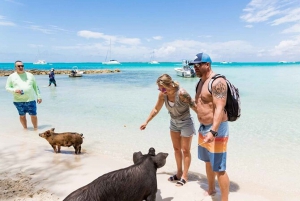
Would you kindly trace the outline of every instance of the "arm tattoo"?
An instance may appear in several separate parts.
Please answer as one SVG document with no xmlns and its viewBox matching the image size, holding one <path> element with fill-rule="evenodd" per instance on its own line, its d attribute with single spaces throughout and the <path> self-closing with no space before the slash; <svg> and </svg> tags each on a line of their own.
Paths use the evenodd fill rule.
<svg viewBox="0 0 300 201">
<path fill-rule="evenodd" d="M 192 100 L 191 96 L 185 91 L 183 91 L 182 95 L 181 93 L 181 98 L 182 102 L 188 103 L 191 108 L 195 107 L 195 103 L 194 100 Z"/>
<path fill-rule="evenodd" d="M 214 97 L 221 99 L 226 98 L 227 92 L 226 87 L 220 80 L 212 89 L 212 93 Z"/>
</svg>

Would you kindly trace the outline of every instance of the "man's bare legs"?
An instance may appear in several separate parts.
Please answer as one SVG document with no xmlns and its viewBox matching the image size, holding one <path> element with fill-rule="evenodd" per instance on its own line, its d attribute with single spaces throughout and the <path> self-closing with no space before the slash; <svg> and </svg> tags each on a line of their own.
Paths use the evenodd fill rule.
<svg viewBox="0 0 300 201">
<path fill-rule="evenodd" d="M 210 195 L 214 195 L 216 193 L 215 186 L 215 172 L 213 172 L 212 167 L 210 162 L 205 162 L 206 167 L 206 171 L 208 183 L 209 188 L 207 192 L 209 196 Z"/>
<path fill-rule="evenodd" d="M 206 162 L 206 171 L 208 182 L 209 188 L 207 192 L 209 195 L 213 195 L 216 193 L 215 186 L 215 175 L 217 175 L 218 182 L 220 187 L 221 195 L 221 200 L 224 201 L 228 201 L 229 189 L 230 181 L 229 183 L 229 178 L 226 172 L 227 171 L 217 172 L 213 172 L 212 167 L 210 162 Z"/>
<path fill-rule="evenodd" d="M 33 125 L 34 130 L 37 130 L 38 128 L 37 124 L 38 124 L 37 116 L 35 115 L 31 115 L 31 121 Z M 27 129 L 27 122 L 26 115 L 22 116 L 18 116 L 20 117 L 20 121 L 24 129 Z"/>
<path fill-rule="evenodd" d="M 27 124 L 26 115 L 22 116 L 19 116 L 20 121 L 24 129 L 27 129 Z"/>
<path fill-rule="evenodd" d="M 37 123 L 38 124 L 37 116 L 35 115 L 31 115 L 31 120 L 35 131 L 36 130 L 38 129 Z"/>
<path fill-rule="evenodd" d="M 229 178 L 226 172 L 227 171 L 224 171 L 220 172 L 216 172 L 220 188 L 221 192 L 221 201 L 228 201 L 229 189 L 230 181 L 229 183 Z"/>
</svg>

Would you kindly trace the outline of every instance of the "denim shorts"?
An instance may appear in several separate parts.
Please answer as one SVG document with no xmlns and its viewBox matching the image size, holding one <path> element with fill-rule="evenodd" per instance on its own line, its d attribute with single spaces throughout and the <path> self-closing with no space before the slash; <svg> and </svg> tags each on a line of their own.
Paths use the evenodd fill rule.
<svg viewBox="0 0 300 201">
<path fill-rule="evenodd" d="M 209 131 L 211 130 L 212 124 L 210 125 L 201 125 L 199 129 L 198 148 L 198 158 L 203 161 L 211 163 L 213 171 L 216 172 L 225 171 L 226 169 L 227 146 L 227 145 L 229 134 L 229 130 L 228 123 L 227 121 L 221 123 L 217 132 L 218 132 L 218 136 L 215 138 L 213 142 L 209 143 L 204 143 L 204 138 Z"/>
<path fill-rule="evenodd" d="M 192 117 L 188 117 L 188 118 L 182 120 L 178 120 L 172 119 L 170 121 L 170 130 L 175 132 L 179 132 L 181 133 L 180 136 L 185 137 L 189 137 L 196 133 L 194 126 L 194 125 Z"/>
<path fill-rule="evenodd" d="M 20 116 L 24 116 L 27 113 L 29 113 L 29 115 L 36 115 L 37 113 L 36 101 L 31 101 L 29 102 L 13 102 L 17 109 Z"/>
</svg>

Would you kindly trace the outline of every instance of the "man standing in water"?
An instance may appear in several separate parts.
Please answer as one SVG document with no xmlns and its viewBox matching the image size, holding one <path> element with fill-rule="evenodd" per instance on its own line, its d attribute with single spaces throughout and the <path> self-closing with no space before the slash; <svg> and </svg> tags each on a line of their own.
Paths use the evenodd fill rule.
<svg viewBox="0 0 300 201">
<path fill-rule="evenodd" d="M 221 78 L 217 78 L 212 84 L 212 89 L 210 93 L 208 89 L 210 80 L 215 74 L 211 68 L 211 58 L 206 53 L 198 53 L 194 61 L 188 64 L 193 65 L 197 76 L 200 80 L 196 87 L 196 95 L 195 100 L 197 107 L 197 115 L 200 123 L 198 143 L 198 158 L 205 162 L 207 178 L 209 187 L 206 193 L 211 196 L 216 194 L 215 185 L 215 175 L 217 177 L 221 192 L 221 201 L 228 201 L 229 189 L 229 178 L 226 172 L 226 155 L 227 143 L 229 135 L 229 131 L 227 119 L 227 116 L 224 109 L 225 107 L 227 96 L 227 85 L 225 79 Z"/>
<path fill-rule="evenodd" d="M 47 86 L 51 86 L 52 82 L 56 88 L 56 85 L 57 87 L 55 77 L 54 68 L 51 68 L 51 70 L 49 74 L 49 85 Z"/>
<path fill-rule="evenodd" d="M 38 126 L 37 113 L 36 101 L 35 100 L 37 95 L 37 102 L 38 104 L 42 102 L 41 95 L 34 76 L 30 73 L 24 71 L 24 66 L 22 61 L 15 61 L 15 72 L 10 75 L 9 76 L 6 83 L 6 91 L 13 93 L 14 102 L 13 102 L 17 109 L 20 116 L 20 121 L 24 129 L 27 129 L 26 112 L 30 115 L 34 130 L 37 130 Z"/>
</svg>

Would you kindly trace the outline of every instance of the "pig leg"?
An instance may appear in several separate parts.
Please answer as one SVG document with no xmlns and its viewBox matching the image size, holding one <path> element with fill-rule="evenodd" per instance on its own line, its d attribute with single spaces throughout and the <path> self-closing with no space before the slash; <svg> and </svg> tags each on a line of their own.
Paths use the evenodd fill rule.
<svg viewBox="0 0 300 201">
<path fill-rule="evenodd" d="M 81 145 L 78 146 L 79 151 L 79 155 L 81 152 Z"/>
<path fill-rule="evenodd" d="M 56 145 L 51 145 L 55 153 L 57 153 Z"/>
<path fill-rule="evenodd" d="M 58 153 L 60 153 L 61 146 L 59 145 L 57 145 L 58 149 Z"/>
<path fill-rule="evenodd" d="M 75 154 L 78 154 L 78 149 L 76 145 L 73 145 L 73 146 L 75 150 Z"/>
<path fill-rule="evenodd" d="M 156 199 L 156 193 L 153 193 L 149 195 L 146 199 L 146 201 L 155 201 Z"/>
</svg>

